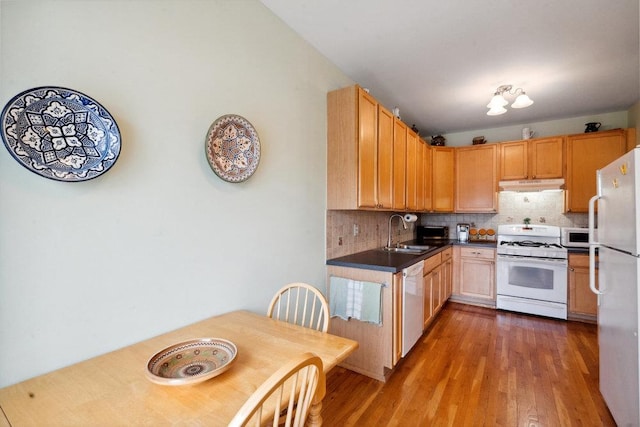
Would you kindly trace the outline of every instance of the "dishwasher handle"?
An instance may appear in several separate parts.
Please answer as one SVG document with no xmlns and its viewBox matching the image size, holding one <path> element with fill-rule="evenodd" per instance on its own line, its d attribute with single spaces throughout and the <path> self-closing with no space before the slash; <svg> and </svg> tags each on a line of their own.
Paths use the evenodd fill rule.
<svg viewBox="0 0 640 427">
<path fill-rule="evenodd" d="M 412 276 L 419 274 L 422 275 L 422 274 L 424 267 L 424 261 L 422 260 L 402 270 L 403 277 Z"/>
</svg>

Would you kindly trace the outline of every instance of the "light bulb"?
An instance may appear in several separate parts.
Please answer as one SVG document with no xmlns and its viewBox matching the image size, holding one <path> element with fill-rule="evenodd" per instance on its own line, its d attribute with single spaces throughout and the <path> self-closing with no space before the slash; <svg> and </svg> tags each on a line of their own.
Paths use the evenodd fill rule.
<svg viewBox="0 0 640 427">
<path fill-rule="evenodd" d="M 504 107 L 500 106 L 496 106 L 498 107 L 491 107 L 489 111 L 486 114 L 490 116 L 494 116 L 503 114 L 507 112 L 507 111 Z"/>
<path fill-rule="evenodd" d="M 533 104 L 534 102 L 523 92 L 522 94 L 517 97 L 515 101 L 511 106 L 513 108 L 524 108 L 529 106 Z"/>
<path fill-rule="evenodd" d="M 494 108 L 498 108 L 506 106 L 508 103 L 506 100 L 502 95 L 503 94 L 496 93 L 492 98 L 487 107 L 492 109 Z"/>
</svg>

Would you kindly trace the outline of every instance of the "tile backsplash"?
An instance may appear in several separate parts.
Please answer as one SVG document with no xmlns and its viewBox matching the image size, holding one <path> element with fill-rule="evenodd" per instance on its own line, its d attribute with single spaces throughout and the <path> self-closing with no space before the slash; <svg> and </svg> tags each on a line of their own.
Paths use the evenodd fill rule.
<svg viewBox="0 0 640 427">
<path fill-rule="evenodd" d="M 455 238 L 456 223 L 469 223 L 476 228 L 497 229 L 498 224 L 511 223 L 523 223 L 524 218 L 530 218 L 532 224 L 546 224 L 564 227 L 586 227 L 588 223 L 588 214 L 564 213 L 564 192 L 532 192 L 522 193 L 500 192 L 499 197 L 499 213 L 493 214 L 455 214 L 419 214 L 419 219 L 417 223 L 409 224 L 408 230 L 403 230 L 399 220 L 395 218 L 392 223 L 392 232 L 393 242 L 412 240 L 415 236 L 415 225 L 418 223 L 424 225 L 442 225 L 450 227 L 450 237 Z M 326 255 L 328 259 L 376 248 L 386 245 L 388 233 L 388 223 L 391 212 L 344 211 L 327 211 Z M 354 225 L 358 232 L 354 234 Z"/>
</svg>

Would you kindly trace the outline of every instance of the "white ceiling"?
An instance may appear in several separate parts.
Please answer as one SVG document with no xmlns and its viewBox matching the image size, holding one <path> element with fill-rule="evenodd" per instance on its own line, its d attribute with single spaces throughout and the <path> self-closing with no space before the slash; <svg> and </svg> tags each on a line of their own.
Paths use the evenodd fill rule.
<svg viewBox="0 0 640 427">
<path fill-rule="evenodd" d="M 358 84 L 369 89 L 372 95 L 388 108 L 399 107 L 403 121 L 417 126 L 423 135 L 482 129 L 547 120 L 626 110 L 640 98 L 639 17 L 639 0 L 260 0 L 266 6 Z M 501 116 L 486 116 L 487 104 L 497 87 L 504 83 L 524 88 L 535 104 L 525 109 L 511 109 Z"/>
</svg>

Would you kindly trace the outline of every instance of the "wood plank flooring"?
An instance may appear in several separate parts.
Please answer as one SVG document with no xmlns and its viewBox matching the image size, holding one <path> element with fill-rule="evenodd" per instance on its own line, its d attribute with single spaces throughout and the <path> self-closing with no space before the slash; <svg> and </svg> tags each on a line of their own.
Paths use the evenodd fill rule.
<svg viewBox="0 0 640 427">
<path fill-rule="evenodd" d="M 399 364 L 386 384 L 340 367 L 334 368 L 327 377 L 327 394 L 323 402 L 322 417 L 326 426 L 524 426 L 616 426 L 598 390 L 598 354 L 596 325 L 563 321 L 451 303 L 446 304 L 438 318 L 412 350 Z"/>
</svg>

